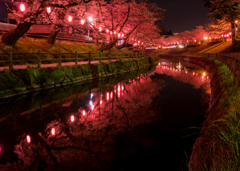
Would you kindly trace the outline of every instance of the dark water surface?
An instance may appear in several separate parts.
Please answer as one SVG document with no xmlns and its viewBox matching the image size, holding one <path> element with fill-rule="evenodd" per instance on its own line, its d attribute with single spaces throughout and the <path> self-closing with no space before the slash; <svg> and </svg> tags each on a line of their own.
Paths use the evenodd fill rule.
<svg viewBox="0 0 240 171">
<path fill-rule="evenodd" d="M 192 64 L 171 60 L 160 60 L 157 68 L 148 69 L 100 79 L 87 81 L 77 85 L 59 88 L 4 100 L 0 102 L 1 111 L 0 116 L 0 164 L 4 164 L 0 168 L 8 170 L 15 168 L 39 170 L 134 170 L 138 169 L 157 170 L 187 170 L 187 166 L 181 161 L 187 158 L 185 153 L 190 156 L 192 147 L 197 137 L 198 129 L 186 129 L 194 126 L 199 127 L 204 120 L 204 111 L 208 108 L 209 94 L 209 84 L 208 73 L 202 68 Z M 6 162 L 15 163 L 5 166 Z"/>
</svg>

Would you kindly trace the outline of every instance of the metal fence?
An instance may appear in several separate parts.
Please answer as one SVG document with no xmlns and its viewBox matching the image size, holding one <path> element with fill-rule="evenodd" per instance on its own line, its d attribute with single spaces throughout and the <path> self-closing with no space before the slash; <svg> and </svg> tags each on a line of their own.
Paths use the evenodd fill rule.
<svg viewBox="0 0 240 171">
<path fill-rule="evenodd" d="M 109 61 L 114 60 L 118 61 L 120 58 L 128 60 L 133 59 L 144 58 L 148 56 L 146 55 L 148 54 L 139 52 L 133 53 L 93 53 L 89 51 L 88 53 L 77 53 L 79 52 L 71 53 L 63 53 L 60 51 L 57 53 L 42 53 L 39 51 L 36 53 L 17 53 L 10 51 L 7 53 L 0 53 L 0 65 L 3 66 L 8 66 L 11 71 L 14 67 L 14 65 L 22 63 L 27 64 L 25 63 L 37 64 L 39 69 L 40 68 L 41 68 L 42 63 L 58 63 L 59 66 L 62 66 L 62 62 L 74 62 L 76 66 L 77 64 L 78 66 L 78 62 L 84 61 L 88 61 L 89 66 L 90 65 L 92 60 L 93 61 L 99 61 L 100 63 L 104 60 L 105 61 Z M 18 59 L 13 59 L 16 58 Z"/>
<path fill-rule="evenodd" d="M 210 58 L 214 58 L 219 60 L 226 64 L 230 69 L 233 74 L 234 72 L 234 74 L 238 79 L 239 81 L 240 79 L 240 61 L 239 54 L 236 53 L 228 54 L 214 53 L 216 54 L 211 53 L 213 54 L 207 53 L 209 54 L 201 54 L 202 57 Z"/>
</svg>

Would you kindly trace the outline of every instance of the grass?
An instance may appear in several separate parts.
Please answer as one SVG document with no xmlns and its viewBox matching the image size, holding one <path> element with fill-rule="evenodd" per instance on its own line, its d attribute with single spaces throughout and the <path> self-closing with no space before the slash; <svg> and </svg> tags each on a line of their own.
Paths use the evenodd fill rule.
<svg viewBox="0 0 240 171">
<path fill-rule="evenodd" d="M 220 80 L 217 81 L 220 85 L 214 85 L 213 94 L 215 90 L 216 95 L 220 94 L 219 89 L 221 85 L 223 94 L 219 98 L 215 99 L 217 103 L 210 109 L 208 118 L 205 122 L 201 132 L 200 141 L 197 146 L 196 152 L 198 155 L 198 159 L 197 168 L 191 170 L 215 170 L 219 171 L 232 170 L 240 170 L 240 159 L 239 161 L 240 153 L 239 149 L 240 141 L 240 95 L 237 81 L 236 80 L 227 66 L 218 60 L 214 60 L 220 72 Z"/>
<path fill-rule="evenodd" d="M 42 53 L 59 53 L 60 50 L 61 52 L 62 53 L 75 53 L 76 51 L 79 53 L 88 53 L 89 51 L 92 53 L 99 53 L 98 46 L 92 43 L 84 43 L 60 42 L 56 41 L 55 45 L 52 45 L 48 44 L 46 40 L 42 39 L 35 39 L 24 36 L 23 37 L 19 39 L 14 47 L 10 47 L 6 46 L 0 41 L 0 53 L 11 50 L 15 53 L 36 53 L 39 51 Z M 37 59 L 38 55 L 36 54 L 13 54 L 13 60 L 24 60 Z M 41 59 L 58 59 L 60 55 L 56 54 L 41 54 Z M 133 51 L 131 51 L 126 48 L 119 50 L 115 48 L 114 48 L 110 51 L 113 53 L 130 53 Z M 62 54 L 62 59 L 63 58 L 75 58 L 75 54 Z M 8 54 L 4 55 L 0 55 L 0 60 L 8 60 L 9 56 Z M 88 54 L 82 54 L 77 57 L 82 58 L 82 60 L 87 60 L 88 58 Z M 56 63 L 56 61 L 50 61 L 48 62 L 43 62 L 46 63 Z M 8 64 L 0 64 L 4 66 Z M 20 64 L 25 64 L 23 63 L 17 63 Z M 104 52 L 107 53 L 107 51 Z"/>
</svg>

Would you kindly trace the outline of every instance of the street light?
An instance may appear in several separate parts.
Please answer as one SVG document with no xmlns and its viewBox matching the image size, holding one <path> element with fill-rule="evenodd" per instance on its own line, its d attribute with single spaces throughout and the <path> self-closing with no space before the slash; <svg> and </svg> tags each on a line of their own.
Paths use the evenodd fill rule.
<svg viewBox="0 0 240 171">
<path fill-rule="evenodd" d="M 88 17 L 88 21 L 90 22 L 90 25 L 93 20 L 93 17 L 89 16 L 91 17 Z M 89 37 L 89 33 L 90 35 L 89 31 L 89 27 L 88 30 L 88 39 Z"/>
</svg>

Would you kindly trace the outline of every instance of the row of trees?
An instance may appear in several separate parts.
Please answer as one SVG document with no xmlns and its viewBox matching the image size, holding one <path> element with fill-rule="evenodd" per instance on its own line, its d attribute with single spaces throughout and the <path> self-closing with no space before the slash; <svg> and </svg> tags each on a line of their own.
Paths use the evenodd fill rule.
<svg viewBox="0 0 240 171">
<path fill-rule="evenodd" d="M 154 39 L 159 38 L 159 30 L 155 25 L 155 21 L 163 20 L 164 10 L 151 3 L 148 3 L 144 0 L 140 1 L 130 0 L 132 1 L 122 0 L 113 0 L 109 1 L 99 0 L 50 0 L 52 1 L 44 0 L 26 0 L 26 11 L 12 11 L 18 21 L 17 28 L 3 35 L 1 39 L 3 43 L 10 46 L 14 46 L 18 39 L 24 35 L 29 30 L 31 26 L 39 22 L 51 24 L 55 27 L 51 32 L 48 39 L 48 43 L 54 44 L 57 35 L 62 29 L 70 27 L 79 30 L 91 30 L 95 37 L 100 50 L 109 50 L 114 47 L 116 47 L 120 49 L 130 44 L 137 47 L 146 46 L 146 44 Z"/>
<path fill-rule="evenodd" d="M 212 39 L 219 38 L 232 37 L 232 41 L 234 45 L 236 42 L 236 34 L 237 26 L 239 22 L 240 14 L 240 1 L 238 0 L 202 0 L 205 2 L 205 6 L 209 8 L 210 9 L 209 14 L 209 19 L 211 22 L 207 24 L 205 28 L 201 26 L 197 26 L 195 30 L 189 31 L 185 31 L 175 36 L 171 37 L 158 39 L 157 43 L 163 45 L 174 44 L 178 43 L 185 44 L 189 42 L 196 42 L 196 43 L 200 40 L 206 38 Z"/>
</svg>

